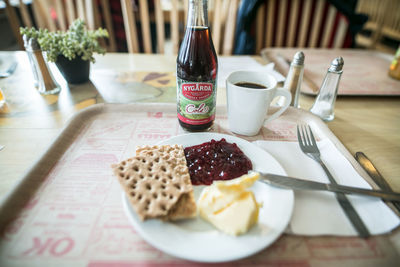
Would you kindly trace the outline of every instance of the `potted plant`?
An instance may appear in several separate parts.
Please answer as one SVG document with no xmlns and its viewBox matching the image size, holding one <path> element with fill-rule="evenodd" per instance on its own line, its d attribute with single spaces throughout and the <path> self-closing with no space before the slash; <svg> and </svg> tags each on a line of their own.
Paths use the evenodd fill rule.
<svg viewBox="0 0 400 267">
<path fill-rule="evenodd" d="M 61 31 L 51 32 L 46 29 L 24 28 L 20 28 L 20 33 L 29 38 L 36 38 L 42 50 L 46 53 L 46 57 L 49 62 L 55 62 L 60 71 L 68 83 L 77 84 L 89 81 L 90 62 L 94 63 L 96 58 L 92 57 L 94 53 L 105 54 L 105 49 L 101 47 L 98 40 L 99 38 L 108 37 L 108 33 L 107 30 L 100 28 L 94 31 L 87 30 L 84 20 L 76 19 L 70 26 L 67 32 L 63 32 Z"/>
</svg>

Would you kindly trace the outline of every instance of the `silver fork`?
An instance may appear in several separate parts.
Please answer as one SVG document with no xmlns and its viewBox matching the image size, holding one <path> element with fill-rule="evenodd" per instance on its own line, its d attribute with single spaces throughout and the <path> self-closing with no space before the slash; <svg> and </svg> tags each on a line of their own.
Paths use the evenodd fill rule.
<svg viewBox="0 0 400 267">
<path fill-rule="evenodd" d="M 297 134 L 300 147 L 304 154 L 305 154 L 314 160 L 319 163 L 324 170 L 331 184 L 337 184 L 337 183 L 322 160 L 321 161 L 320 153 L 310 126 L 306 125 L 297 125 Z M 342 193 L 335 193 L 336 198 L 348 218 L 358 233 L 360 237 L 365 238 L 369 237 L 371 235 L 358 214 L 346 196 Z"/>
</svg>

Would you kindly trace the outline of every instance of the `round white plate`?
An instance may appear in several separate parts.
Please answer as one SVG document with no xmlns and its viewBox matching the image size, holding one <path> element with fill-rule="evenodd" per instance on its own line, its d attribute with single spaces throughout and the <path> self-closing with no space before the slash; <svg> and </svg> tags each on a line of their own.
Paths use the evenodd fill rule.
<svg viewBox="0 0 400 267">
<path fill-rule="evenodd" d="M 188 260 L 202 262 L 220 262 L 236 260 L 256 253 L 270 245 L 282 234 L 289 222 L 292 214 L 294 202 L 294 195 L 292 190 L 279 189 L 257 181 L 251 189 L 254 193 L 258 202 L 262 202 L 263 206 L 260 208 L 258 224 L 250 229 L 246 234 L 235 237 L 220 232 L 211 225 L 200 218 L 175 222 L 164 222 L 160 220 L 149 220 L 142 222 L 137 216 L 124 193 L 122 198 L 124 208 L 136 231 L 149 243 L 165 253 Z M 250 142 L 233 136 L 214 133 L 195 133 L 177 136 L 164 141 L 158 144 L 180 144 L 185 147 L 207 142 L 212 139 L 217 140 L 224 138 L 231 143 L 236 143 L 252 162 L 254 171 L 255 170 L 283 175 L 287 175 L 280 164 L 268 153 Z M 197 200 L 204 186 L 194 186 L 194 193 Z"/>
</svg>

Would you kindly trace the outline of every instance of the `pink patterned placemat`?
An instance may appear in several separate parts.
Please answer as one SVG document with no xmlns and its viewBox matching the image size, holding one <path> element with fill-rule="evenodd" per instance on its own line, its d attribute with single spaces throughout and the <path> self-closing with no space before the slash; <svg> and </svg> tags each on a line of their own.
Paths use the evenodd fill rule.
<svg viewBox="0 0 400 267">
<path fill-rule="evenodd" d="M 338 95 L 380 95 L 385 96 L 400 95 L 400 80 L 393 79 L 388 74 L 390 64 L 394 55 L 390 55 L 375 51 L 369 50 L 346 49 L 342 50 L 310 49 L 304 49 L 305 59 L 305 70 L 304 75 L 310 80 L 319 88 L 330 65 L 333 59 L 340 56 L 344 58 L 344 64 L 342 77 L 340 83 Z M 293 56 L 299 49 L 265 49 L 262 53 L 263 56 L 272 58 L 280 68 L 287 71 L 289 65 L 285 60 L 292 60 Z M 303 82 L 302 87 L 302 92 L 309 94 L 316 94 L 315 90 L 313 91 L 311 86 L 307 82 Z"/>
<path fill-rule="evenodd" d="M 0 225 L 1 229 L 0 250 L 0 266 L 7 266 L 93 266 L 201 266 L 165 254 L 149 245 L 136 233 L 125 214 L 121 202 L 121 190 L 117 181 L 112 175 L 110 165 L 133 155 L 137 145 L 153 144 L 176 135 L 184 133 L 177 122 L 175 105 L 158 104 L 107 105 L 101 104 L 84 110 L 75 116 L 43 157 L 37 162 L 0 207 Z M 324 266 L 328 264 L 350 263 L 355 266 L 362 266 L 372 260 L 378 264 L 392 264 L 397 260 L 397 253 L 386 236 L 373 237 L 369 239 L 325 237 L 309 238 L 284 235 L 270 247 L 251 257 L 234 263 L 239 266 Z M 265 127 L 259 135 L 248 139 L 249 141 L 260 140 L 296 140 L 295 129 L 296 122 L 303 120 L 316 124 L 321 123 L 308 116 L 307 112 L 290 109 L 282 117 Z M 229 134 L 224 109 L 218 109 L 216 121 L 212 131 Z M 224 265 L 231 266 L 232 262 Z"/>
</svg>

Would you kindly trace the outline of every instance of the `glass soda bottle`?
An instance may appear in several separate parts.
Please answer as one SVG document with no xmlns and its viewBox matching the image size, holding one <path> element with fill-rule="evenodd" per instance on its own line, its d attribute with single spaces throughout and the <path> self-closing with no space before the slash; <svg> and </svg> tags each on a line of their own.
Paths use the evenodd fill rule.
<svg viewBox="0 0 400 267">
<path fill-rule="evenodd" d="M 185 34 L 178 53 L 177 62 L 177 105 L 178 119 L 181 126 L 188 131 L 200 131 L 205 130 L 211 127 L 215 118 L 216 104 L 216 87 L 218 63 L 208 24 L 207 4 L 207 0 L 189 0 L 187 24 Z"/>
</svg>

